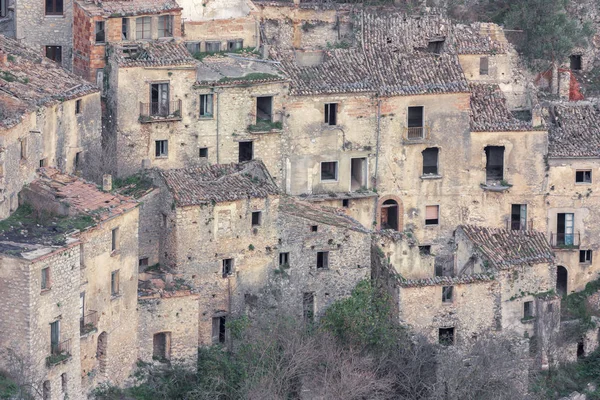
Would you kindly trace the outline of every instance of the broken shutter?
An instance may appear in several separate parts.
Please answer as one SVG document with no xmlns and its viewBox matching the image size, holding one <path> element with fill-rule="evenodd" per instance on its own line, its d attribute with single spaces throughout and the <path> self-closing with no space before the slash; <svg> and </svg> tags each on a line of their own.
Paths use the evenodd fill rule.
<svg viewBox="0 0 600 400">
<path fill-rule="evenodd" d="M 574 239 L 574 214 L 572 213 L 566 213 L 565 216 L 565 245 L 573 245 Z"/>
<path fill-rule="evenodd" d="M 438 206 L 427 206 L 426 209 L 426 219 L 429 220 L 437 220 L 438 218 Z"/>
<path fill-rule="evenodd" d="M 520 206 L 520 229 L 522 230 L 526 230 L 527 228 L 527 205 L 523 204 L 521 205 Z"/>
</svg>

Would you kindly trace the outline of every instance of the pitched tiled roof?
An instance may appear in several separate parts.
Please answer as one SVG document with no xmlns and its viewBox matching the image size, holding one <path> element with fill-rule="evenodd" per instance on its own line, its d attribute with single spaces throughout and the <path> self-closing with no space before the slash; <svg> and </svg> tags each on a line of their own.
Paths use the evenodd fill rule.
<svg viewBox="0 0 600 400">
<path fill-rule="evenodd" d="M 270 195 L 278 194 L 279 190 L 261 161 L 255 160 L 238 164 L 222 164 L 181 169 L 165 170 L 160 170 L 159 174 L 163 177 L 178 206 L 187 206 L 203 204 L 211 202 L 221 202 L 252 198 L 264 198 Z"/>
<path fill-rule="evenodd" d="M 181 6 L 174 0 L 79 0 L 77 2 L 81 8 L 85 10 L 88 14 L 96 16 L 115 17 L 150 14 L 156 14 L 174 10 L 179 10 Z"/>
<path fill-rule="evenodd" d="M 459 25 L 455 26 L 453 32 L 455 42 L 456 50 L 459 54 L 485 55 L 490 54 L 502 54 L 507 53 L 508 45 L 501 32 L 495 33 L 500 29 L 494 24 L 482 24 L 478 23 L 471 26 Z"/>
<path fill-rule="evenodd" d="M 114 55 L 120 67 L 154 67 L 180 65 L 185 65 L 194 66 L 199 62 L 192 57 L 182 42 L 173 39 L 169 40 L 161 40 L 146 42 L 119 44 L 113 45 Z"/>
<path fill-rule="evenodd" d="M 551 119 L 549 133 L 549 156 L 557 158 L 585 158 L 589 157 L 596 158 L 600 157 L 600 106 L 587 103 L 576 103 L 567 105 L 558 105 L 550 107 Z"/>
<path fill-rule="evenodd" d="M 493 274 L 472 274 L 468 275 L 464 275 L 451 277 L 447 276 L 438 276 L 430 278 L 416 279 L 411 279 L 409 280 L 399 277 L 398 282 L 399 286 L 404 288 L 430 286 L 447 286 L 465 284 L 469 284 L 493 281 L 495 279 Z"/>
<path fill-rule="evenodd" d="M 538 263 L 554 263 L 554 255 L 543 233 L 531 230 L 524 231 L 520 230 L 510 230 L 475 226 L 471 225 L 464 225 L 459 227 L 473 243 L 483 257 L 490 263 L 490 267 L 498 269 L 506 269 L 513 266 L 528 265 Z"/>
<path fill-rule="evenodd" d="M 455 92 L 468 92 L 468 86 L 461 69 L 457 56 L 449 54 L 436 55 L 423 52 L 416 52 L 409 54 L 395 52 L 370 50 L 365 52 L 357 48 L 350 49 L 335 49 L 327 51 L 321 64 L 314 66 L 299 66 L 292 51 L 281 51 L 274 56 L 281 61 L 283 69 L 292 81 L 290 90 L 292 94 L 301 95 L 332 93 L 376 92 L 383 96 Z"/>
<path fill-rule="evenodd" d="M 291 197 L 285 196 L 280 199 L 280 212 L 298 217 L 307 219 L 318 223 L 336 226 L 360 232 L 367 233 L 370 232 L 359 223 L 359 222 L 347 215 L 342 211 L 327 207 L 321 207 L 305 202 L 299 201 Z"/>
<path fill-rule="evenodd" d="M 514 117 L 507 107 L 505 97 L 498 85 L 484 84 L 470 84 L 471 95 L 470 106 L 470 121 L 471 131 L 478 132 L 509 131 L 532 131 L 533 127 L 531 122 L 522 121 Z"/>
<path fill-rule="evenodd" d="M 288 80 L 274 65 L 272 61 L 259 59 L 255 54 L 243 54 L 239 55 L 229 54 L 225 55 L 217 54 L 217 55 L 206 57 L 198 64 L 197 73 L 197 85 L 208 85 L 213 86 L 256 83 L 268 83 Z"/>
<path fill-rule="evenodd" d="M 0 127 L 10 127 L 20 123 L 22 114 L 36 110 L 40 107 L 83 96 L 98 91 L 96 87 L 82 78 L 75 75 L 62 68 L 54 62 L 42 56 L 37 52 L 20 44 L 15 40 L 0 35 L 0 52 L 6 54 L 8 60 L 6 64 L 0 63 Z"/>
</svg>

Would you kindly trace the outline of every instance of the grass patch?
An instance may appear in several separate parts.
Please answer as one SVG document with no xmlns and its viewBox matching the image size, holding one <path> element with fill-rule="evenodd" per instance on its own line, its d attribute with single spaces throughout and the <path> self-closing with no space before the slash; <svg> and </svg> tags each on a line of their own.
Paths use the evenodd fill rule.
<svg viewBox="0 0 600 400">
<path fill-rule="evenodd" d="M 245 81 L 265 80 L 270 79 L 282 79 L 278 76 L 273 74 L 263 73 L 251 73 L 240 77 L 224 77 L 219 80 L 219 82 Z"/>
<path fill-rule="evenodd" d="M 200 61 L 207 57 L 211 56 L 220 55 L 224 56 L 227 53 L 231 53 L 244 55 L 245 54 L 252 55 L 256 55 L 260 54 L 259 52 L 254 50 L 254 48 L 250 47 L 246 47 L 241 49 L 235 50 L 226 50 L 215 52 L 197 52 L 192 55 L 195 58 Z"/>
<path fill-rule="evenodd" d="M 17 395 L 19 390 L 17 384 L 10 378 L 4 374 L 0 372 L 0 399 L 10 399 Z"/>
<path fill-rule="evenodd" d="M 264 121 L 260 120 L 262 121 L 257 121 L 257 123 L 255 124 L 249 125 L 247 129 L 251 132 L 260 132 L 269 131 L 273 129 L 280 130 L 282 129 L 282 122 L 278 122 Z"/>
<path fill-rule="evenodd" d="M 600 316 L 600 314 L 589 307 L 587 303 L 587 298 L 593 294 L 600 290 L 600 279 L 587 283 L 584 290 L 564 297 L 561 304 L 561 317 L 564 319 L 580 319 L 583 325 L 590 326 L 592 316 Z"/>
<path fill-rule="evenodd" d="M 142 174 L 138 174 L 125 178 L 118 178 L 113 181 L 113 186 L 120 194 L 133 197 L 137 199 L 147 192 L 151 188 L 153 187 L 153 183 L 151 179 L 147 176 Z"/>
</svg>

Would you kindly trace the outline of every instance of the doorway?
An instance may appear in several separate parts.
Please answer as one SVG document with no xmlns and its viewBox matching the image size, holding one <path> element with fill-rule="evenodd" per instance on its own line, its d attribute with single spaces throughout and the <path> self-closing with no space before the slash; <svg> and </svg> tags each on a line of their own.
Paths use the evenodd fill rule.
<svg viewBox="0 0 600 400">
<path fill-rule="evenodd" d="M 389 229 L 393 230 L 398 231 L 398 203 L 394 200 L 389 199 L 385 201 L 381 207 L 381 211 L 380 224 L 381 229 Z"/>
<path fill-rule="evenodd" d="M 568 272 L 565 267 L 561 266 L 557 266 L 557 280 L 556 287 L 557 293 L 561 296 L 563 296 L 567 294 L 568 284 Z"/>
<path fill-rule="evenodd" d="M 574 243 L 574 213 L 559 213 L 557 216 L 557 234 L 556 243 L 557 245 L 572 246 Z"/>
<path fill-rule="evenodd" d="M 367 188 L 367 162 L 366 158 L 351 158 L 351 191 L 356 191 L 362 188 Z"/>
<path fill-rule="evenodd" d="M 253 144 L 252 140 L 247 142 L 239 142 L 239 162 L 249 161 L 253 159 Z"/>
</svg>

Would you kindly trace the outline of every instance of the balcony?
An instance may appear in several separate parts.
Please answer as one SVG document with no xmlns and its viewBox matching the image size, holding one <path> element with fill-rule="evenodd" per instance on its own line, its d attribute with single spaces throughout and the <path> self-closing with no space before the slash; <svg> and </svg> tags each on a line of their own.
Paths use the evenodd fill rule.
<svg viewBox="0 0 600 400">
<path fill-rule="evenodd" d="M 65 361 L 71 358 L 71 338 L 60 343 L 51 344 L 51 355 L 46 358 L 46 364 L 48 368 L 52 367 Z"/>
<path fill-rule="evenodd" d="M 558 249 L 564 249 L 568 250 L 573 249 L 579 249 L 580 245 L 580 233 L 579 232 L 575 233 L 551 233 L 550 240 L 550 244 L 553 248 Z"/>
<path fill-rule="evenodd" d="M 428 139 L 430 130 L 428 124 L 423 126 L 413 127 L 404 127 L 404 132 L 403 136 L 406 140 L 411 141 L 419 141 L 423 140 Z"/>
<path fill-rule="evenodd" d="M 140 111 L 139 122 L 142 123 L 163 122 L 170 121 L 179 121 L 182 119 L 181 115 L 181 100 L 178 100 L 170 102 L 162 102 L 140 103 Z"/>
<path fill-rule="evenodd" d="M 93 331 L 97 330 L 98 317 L 98 313 L 95 311 L 91 311 L 80 319 L 80 335 L 83 336 Z"/>
</svg>

